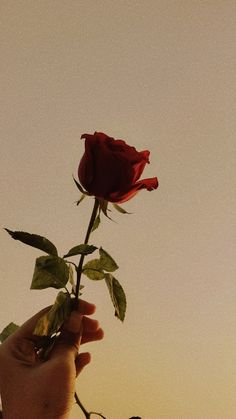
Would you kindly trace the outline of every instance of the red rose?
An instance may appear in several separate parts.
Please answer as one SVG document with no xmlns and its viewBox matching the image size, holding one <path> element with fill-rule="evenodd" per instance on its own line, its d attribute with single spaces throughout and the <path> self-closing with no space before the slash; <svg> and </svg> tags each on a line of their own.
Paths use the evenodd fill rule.
<svg viewBox="0 0 236 419">
<path fill-rule="evenodd" d="M 89 195 L 93 195 L 97 198 L 116 203 L 121 203 L 126 201 L 133 197 L 140 189 L 146 189 L 150 191 L 158 187 L 158 182 L 157 177 L 139 180 L 146 164 L 149 163 L 149 156 L 150 152 L 147 150 L 139 152 L 133 147 L 129 146 L 122 140 L 116 140 L 103 133 L 95 132 L 94 135 L 88 134 L 84 134 L 80 137 L 85 139 L 85 152 L 79 164 L 78 173 L 79 179 L 82 185 Z"/>
</svg>

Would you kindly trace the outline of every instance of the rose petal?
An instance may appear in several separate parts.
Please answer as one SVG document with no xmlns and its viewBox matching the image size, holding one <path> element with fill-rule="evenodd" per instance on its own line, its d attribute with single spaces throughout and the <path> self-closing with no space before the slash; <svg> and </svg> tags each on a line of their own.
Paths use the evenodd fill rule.
<svg viewBox="0 0 236 419">
<path fill-rule="evenodd" d="M 140 155 L 140 161 L 135 164 L 133 164 L 133 168 L 135 173 L 133 181 L 133 183 L 137 182 L 138 180 L 142 174 L 145 167 L 148 162 L 149 164 L 149 156 L 150 152 L 147 150 L 146 150 L 139 153 Z"/>
<path fill-rule="evenodd" d="M 158 181 L 157 177 L 153 177 L 155 178 L 149 178 L 141 180 L 131 187 L 128 191 L 124 192 L 120 192 L 114 193 L 110 195 L 110 202 L 114 202 L 121 203 L 125 202 L 131 199 L 139 190 L 143 189 L 147 189 L 148 191 L 152 191 L 153 189 L 157 189 L 158 185 Z"/>
<path fill-rule="evenodd" d="M 124 202 L 130 199 L 141 189 L 154 190 L 158 185 L 157 178 L 146 179 L 139 181 L 139 179 L 142 174 L 146 164 L 149 163 L 149 156 L 150 152 L 146 150 L 139 152 L 133 147 L 128 145 L 125 141 L 120 139 L 116 140 L 101 132 L 95 132 L 93 135 L 89 134 L 84 134 L 80 137 L 85 140 L 85 152 L 81 160 L 78 171 L 80 181 L 82 185 L 90 195 L 93 195 L 100 199 L 112 202 Z"/>
<path fill-rule="evenodd" d="M 92 182 L 94 174 L 94 165 L 93 158 L 90 147 L 87 142 L 86 140 L 85 143 L 85 152 L 80 162 L 78 170 L 78 176 L 81 183 L 86 190 L 90 183 Z"/>
<path fill-rule="evenodd" d="M 82 138 L 85 138 L 85 153 L 81 161 L 79 168 L 79 179 L 82 184 L 89 193 L 103 199 L 109 200 L 110 194 L 118 190 L 123 190 L 130 186 L 133 182 L 134 174 L 134 169 L 127 159 L 127 156 L 122 153 L 111 151 L 107 143 L 107 138 L 114 142 L 115 140 L 101 133 L 97 133 L 93 136 L 89 134 L 83 134 Z M 106 141 L 104 141 L 104 137 L 106 137 Z"/>
</svg>

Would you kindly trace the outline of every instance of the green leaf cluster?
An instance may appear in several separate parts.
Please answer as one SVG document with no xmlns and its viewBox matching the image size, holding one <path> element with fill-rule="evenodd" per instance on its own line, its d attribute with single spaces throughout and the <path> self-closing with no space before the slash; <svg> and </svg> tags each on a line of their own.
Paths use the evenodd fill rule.
<svg viewBox="0 0 236 419">
<path fill-rule="evenodd" d="M 89 279 L 94 280 L 100 280 L 105 278 L 105 271 L 108 272 L 113 272 L 118 269 L 118 266 L 114 260 L 104 249 L 100 248 L 99 251 L 100 258 L 98 259 L 94 259 L 87 262 L 83 267 L 83 272 Z"/>
<path fill-rule="evenodd" d="M 100 248 L 99 251 L 100 259 L 94 259 L 87 262 L 83 267 L 83 272 L 89 279 L 94 280 L 100 280 L 105 279 L 106 284 L 108 288 L 109 294 L 113 305 L 115 309 L 115 316 L 119 318 L 122 321 L 124 321 L 126 311 L 127 303 L 125 293 L 120 283 L 112 274 L 114 272 L 118 269 L 118 265 L 115 261 L 104 249 Z"/>
<path fill-rule="evenodd" d="M 18 240 L 32 247 L 37 248 L 48 254 L 45 256 L 41 256 L 36 259 L 33 276 L 30 288 L 37 290 L 52 287 L 56 289 L 64 289 L 69 281 L 72 288 L 72 294 L 59 292 L 55 302 L 50 311 L 39 320 L 34 333 L 41 336 L 50 336 L 58 331 L 65 320 L 69 316 L 71 303 L 71 296 L 75 290 L 75 286 L 72 266 L 64 258 L 80 255 L 83 257 L 93 253 L 98 248 L 94 245 L 80 244 L 70 249 L 62 258 L 58 256 L 58 252 L 56 246 L 49 240 L 42 236 L 20 231 L 13 231 L 5 229 L 15 240 Z M 110 254 L 100 247 L 99 252 L 99 258 L 93 259 L 83 265 L 82 272 L 90 279 L 95 281 L 104 279 L 108 288 L 111 300 L 115 310 L 115 314 L 120 320 L 124 320 L 126 309 L 126 297 L 123 289 L 118 280 L 111 274 L 119 268 L 117 264 Z M 15 331 L 14 327 L 18 327 L 11 322 L 4 330 L 0 336 L 1 339 L 5 339 L 9 334 Z M 92 230 L 96 229 L 99 225 L 100 221 L 100 212 L 96 218 Z M 119 211 L 125 213 L 124 210 L 116 206 Z"/>
<path fill-rule="evenodd" d="M 44 237 L 36 234 L 31 234 L 26 232 L 20 231 L 12 231 L 8 229 L 4 229 L 9 233 L 13 239 L 21 241 L 21 242 L 30 246 L 41 250 L 48 254 L 47 256 L 41 256 L 36 259 L 32 282 L 31 283 L 31 289 L 44 289 L 50 287 L 56 288 L 57 289 L 64 288 L 69 280 L 72 284 L 73 278 L 73 273 L 69 268 L 66 262 L 62 258 L 58 256 L 58 252 L 56 247 L 51 241 Z M 86 252 L 86 249 L 82 248 L 82 251 Z"/>
</svg>

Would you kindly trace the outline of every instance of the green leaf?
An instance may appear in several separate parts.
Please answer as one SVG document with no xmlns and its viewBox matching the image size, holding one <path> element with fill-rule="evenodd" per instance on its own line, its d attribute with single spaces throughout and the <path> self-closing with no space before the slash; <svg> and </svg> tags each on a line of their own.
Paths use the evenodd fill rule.
<svg viewBox="0 0 236 419">
<path fill-rule="evenodd" d="M 64 292 L 60 291 L 57 296 L 53 306 L 52 306 L 50 310 L 39 319 L 34 330 L 34 334 L 38 336 L 50 336 L 58 332 L 62 325 L 69 317 L 72 309 L 71 300 L 69 294 Z"/>
<path fill-rule="evenodd" d="M 104 279 L 104 273 L 102 268 L 100 259 L 95 259 L 86 263 L 83 267 L 83 273 L 90 279 L 95 280 L 99 280 Z"/>
<path fill-rule="evenodd" d="M 0 335 L 0 340 L 2 344 L 12 333 L 13 333 L 21 326 L 16 325 L 16 324 L 12 322 L 8 324 L 3 330 Z"/>
<path fill-rule="evenodd" d="M 114 203 L 113 204 L 114 208 L 119 212 L 123 214 L 132 214 L 128 212 L 125 210 L 125 209 L 118 205 Z"/>
<path fill-rule="evenodd" d="M 69 276 L 68 281 L 71 285 L 72 286 L 72 290 L 75 291 L 75 287 L 76 287 L 74 279 L 74 272 L 72 267 L 71 264 L 67 264 L 69 271 Z"/>
<path fill-rule="evenodd" d="M 73 179 L 77 187 L 82 194 L 87 195 L 88 195 L 86 192 L 75 178 L 73 176 Z"/>
<path fill-rule="evenodd" d="M 98 228 L 100 224 L 101 220 L 100 217 L 100 213 L 99 213 L 96 218 L 93 224 L 93 226 L 91 232 L 92 232 Z"/>
<path fill-rule="evenodd" d="M 113 272 L 118 269 L 118 266 L 114 260 L 104 249 L 100 248 L 99 250 L 100 258 L 100 262 L 103 270 L 107 271 L 108 272 Z"/>
<path fill-rule="evenodd" d="M 100 211 L 102 211 L 105 216 L 112 221 L 114 221 L 110 218 L 112 217 L 109 217 L 107 211 L 111 211 L 108 208 L 108 206 L 109 202 L 105 200 L 100 200 Z"/>
<path fill-rule="evenodd" d="M 80 198 L 76 203 L 77 206 L 83 201 L 86 196 L 87 195 L 83 193 Z"/>
<path fill-rule="evenodd" d="M 37 248 L 49 254 L 57 256 L 58 254 L 57 250 L 54 244 L 46 238 L 42 236 L 35 234 L 31 234 L 26 232 L 20 231 L 12 231 L 6 228 L 4 229 L 10 234 L 13 239 L 18 240 L 32 247 Z"/>
<path fill-rule="evenodd" d="M 119 318 L 122 321 L 124 321 L 126 310 L 127 305 L 125 293 L 121 285 L 118 280 L 114 278 L 112 274 L 106 273 L 105 275 L 105 279 L 109 292 L 113 305 L 115 309 L 115 316 Z"/>
<path fill-rule="evenodd" d="M 65 287 L 66 283 L 68 282 L 69 276 L 69 269 L 66 263 L 62 258 L 54 256 L 42 256 L 36 259 L 35 267 L 32 281 L 31 285 L 31 289 L 44 289 L 50 287 L 56 288 L 57 289 Z"/>
<path fill-rule="evenodd" d="M 83 273 L 90 279 L 95 280 L 99 280 L 104 279 L 105 275 L 104 271 L 111 272 L 115 271 L 118 267 L 118 266 L 114 260 L 104 249 L 101 248 L 99 249 L 100 259 L 95 259 L 88 262 L 83 266 Z"/>
<path fill-rule="evenodd" d="M 65 256 L 64 254 L 63 258 L 73 256 L 80 254 L 87 255 L 92 253 L 98 248 L 92 245 L 85 244 L 81 244 L 77 246 L 76 246 L 69 250 L 69 251 Z"/>
<path fill-rule="evenodd" d="M 107 214 L 108 208 L 108 201 L 106 200 L 100 200 L 100 208 L 102 212 L 103 212 L 105 216 L 109 218 Z"/>
</svg>

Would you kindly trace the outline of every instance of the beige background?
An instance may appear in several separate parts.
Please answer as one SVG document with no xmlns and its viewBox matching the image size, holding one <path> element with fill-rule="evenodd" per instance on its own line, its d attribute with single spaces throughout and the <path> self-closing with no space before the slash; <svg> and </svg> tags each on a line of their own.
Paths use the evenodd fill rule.
<svg viewBox="0 0 236 419">
<path fill-rule="evenodd" d="M 117 138 L 123 138 L 140 150 L 148 148 L 151 152 L 151 164 L 144 173 L 148 176 L 159 175 L 160 189 L 150 193 L 144 191 L 124 206 L 134 214 L 127 216 L 114 213 L 115 223 L 104 220 L 100 229 L 94 234 L 92 242 L 103 247 L 114 256 L 120 266 L 117 276 L 127 292 L 128 308 L 126 321 L 122 325 L 116 320 L 104 284 L 86 282 L 84 297 L 97 303 L 97 315 L 106 332 L 105 341 L 86 347 L 92 351 L 93 362 L 78 381 L 78 390 L 87 407 L 101 411 L 110 419 L 127 419 L 134 414 L 146 419 L 234 419 L 236 415 L 236 330 L 235 185 L 235 74 L 235 2 L 228 0 L 84 1 L 80 0 L 22 1 L 2 0 L 0 4 L 1 29 L 0 36 L 1 59 L 0 130 L 1 151 L 0 174 L 1 201 L 0 212 L 1 226 L 46 235 L 57 244 L 62 253 L 82 241 L 92 202 L 88 200 L 78 208 L 73 204 L 79 197 L 71 179 L 84 149 L 79 137 L 83 132 L 103 131 Z M 2 229 L 1 234 L 0 268 L 1 272 L 0 329 L 10 320 L 20 323 L 55 298 L 56 290 L 29 291 L 35 258 L 41 253 L 15 242 Z M 83 418 L 79 411 L 75 409 L 70 418 Z"/>
</svg>

